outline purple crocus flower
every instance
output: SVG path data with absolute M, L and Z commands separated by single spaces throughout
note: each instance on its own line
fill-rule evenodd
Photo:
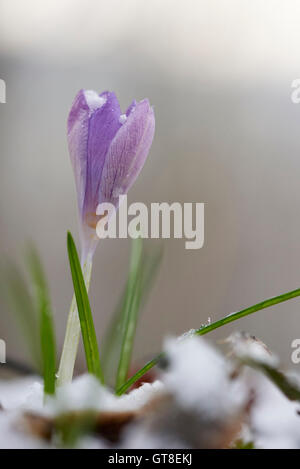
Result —
M 96 225 L 99 218 L 96 214 L 96 209 L 99 203 L 109 202 L 118 207 L 119 195 L 126 194 L 136 179 L 145 162 L 154 136 L 155 120 L 153 111 L 147 99 L 138 102 L 134 101 L 123 115 L 114 92 L 104 92 L 100 95 L 93 91 L 87 91 L 82 90 L 77 94 L 71 109 L 68 120 L 68 144 L 76 182 L 80 220 L 82 249 L 82 256 L 83 260 L 93 255 L 98 239 L 96 235 Z

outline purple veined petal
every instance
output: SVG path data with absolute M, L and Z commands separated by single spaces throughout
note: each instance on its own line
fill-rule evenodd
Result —
M 134 100 L 123 115 L 121 112 L 118 101 L 114 93 L 105 92 L 100 95 L 93 91 L 85 91 L 81 90 L 76 97 L 72 106 L 68 120 L 68 140 L 71 159 L 75 175 L 80 219 L 80 230 L 83 260 L 88 256 L 92 256 L 98 241 L 96 234 L 96 225 L 99 218 L 96 214 L 97 205 L 104 201 L 109 201 L 118 206 L 118 195 L 127 193 L 143 166 L 151 145 L 154 133 L 154 115 L 147 99 L 138 103 Z
M 137 103 L 136 100 L 133 100 L 133 101 L 130 106 L 129 106 L 124 114 L 120 115 L 119 122 L 123 125 L 126 121 L 128 116 L 133 112 L 135 108 Z
M 117 99 L 114 93 L 105 92 L 100 95 L 93 91 L 88 90 L 86 91 L 81 90 L 77 95 L 73 103 L 68 120 L 68 140 L 71 159 L 74 171 L 78 198 L 78 205 L 82 219 L 88 211 L 95 211 L 97 206 L 100 180 L 103 167 L 107 151 L 112 140 L 118 130 L 121 126 L 120 118 L 121 110 Z
M 77 192 L 78 204 L 80 219 L 80 226 L 82 246 L 82 250 L 86 253 L 93 252 L 95 244 L 96 208 L 98 204 L 99 187 L 103 166 L 110 143 L 118 130 L 121 126 L 120 117 L 121 112 L 118 101 L 114 93 L 105 92 L 100 95 L 93 91 L 87 90 L 88 91 L 81 90 L 77 95 L 73 103 L 68 120 L 68 137 L 69 149 L 74 172 Z
M 79 212 L 82 213 L 85 193 L 86 177 L 87 155 L 88 127 L 90 110 L 85 98 L 84 91 L 80 90 L 76 96 L 73 103 L 69 114 L 67 126 L 69 151 L 74 173 L 77 193 Z
M 135 108 L 137 104 L 136 100 L 133 100 L 131 104 L 127 109 L 125 115 L 126 113 L 127 118 Z
M 95 214 L 98 203 L 98 197 L 102 171 L 110 143 L 122 125 L 120 121 L 121 110 L 117 99 L 114 93 L 104 92 L 99 96 L 106 101 L 100 108 L 95 110 L 90 117 L 89 122 L 87 149 L 86 185 L 83 210 L 84 216 L 88 219 L 96 215 Z
M 133 112 L 131 111 L 112 141 L 109 148 L 106 158 L 102 173 L 99 198 L 99 202 L 109 201 L 113 203 L 117 206 L 119 195 L 126 194 L 136 179 L 144 164 L 151 146 L 154 134 L 155 126 L 154 112 L 146 98 L 134 106 Z

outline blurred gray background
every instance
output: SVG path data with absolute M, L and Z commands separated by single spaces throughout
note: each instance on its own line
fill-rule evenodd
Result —
M 72 100 L 80 88 L 115 91 L 123 109 L 134 99 L 149 98 L 154 107 L 156 116 L 156 134 L 149 158 L 139 178 L 129 195 L 129 201 L 205 202 L 205 246 L 197 251 L 184 250 L 184 240 L 165 240 L 162 267 L 139 323 L 135 349 L 136 361 L 140 363 L 162 348 L 163 337 L 198 327 L 210 317 L 214 321 L 231 312 L 300 286 L 300 106 L 291 102 L 291 82 L 300 76 L 300 3 L 296 0 L 123 0 L 0 0 L 0 77 L 7 82 L 7 104 L 0 104 L 0 201 L 1 235 L 0 254 L 21 261 L 26 240 L 33 239 L 41 252 L 50 284 L 59 346 L 61 347 L 72 291 L 66 248 L 66 232 L 69 228 L 77 239 L 77 212 L 74 182 L 66 144 L 66 120 Z M 130 245 L 129 240 L 104 240 L 96 251 L 91 291 L 91 301 L 100 340 L 125 283 Z M 258 336 L 280 355 L 285 365 L 290 367 L 291 341 L 300 337 L 300 300 L 292 300 L 226 327 L 211 335 L 212 340 L 225 337 L 234 329 L 246 330 Z M 27 356 L 10 309 L 1 301 L 0 337 L 6 340 L 8 356 L 26 361 Z M 82 350 L 77 365 L 78 372 L 86 367 Z

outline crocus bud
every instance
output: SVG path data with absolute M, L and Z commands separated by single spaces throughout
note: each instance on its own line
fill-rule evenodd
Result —
M 82 249 L 83 258 L 93 255 L 98 239 L 96 235 L 96 226 L 99 218 L 96 214 L 97 207 L 100 203 L 107 202 L 112 203 L 117 208 L 120 195 L 126 194 L 136 179 L 145 162 L 154 136 L 155 122 L 154 114 L 147 98 L 138 103 L 134 101 L 123 115 L 114 92 L 104 92 L 99 95 L 95 92 L 82 90 L 77 94 L 71 109 L 68 120 L 68 141 L 70 154 L 75 176 L 80 222 Z

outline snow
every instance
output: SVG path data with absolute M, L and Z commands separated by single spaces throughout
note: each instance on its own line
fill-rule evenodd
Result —
M 44 400 L 42 383 L 35 377 L 5 381 L 0 381 L 0 401 L 4 409 L 0 413 L 0 448 L 47 448 L 48 444 L 25 433 L 22 423 L 22 417 L 23 413 L 29 412 L 46 417 L 53 417 L 68 412 L 82 410 L 88 410 L 116 412 L 138 411 L 154 397 L 160 395 L 164 388 L 162 382 L 147 383 L 125 395 L 118 397 L 110 390 L 102 386 L 97 379 L 88 374 L 75 378 L 73 382 L 58 389 L 55 398 L 48 397 Z M 107 448 L 107 441 L 86 436 L 78 445 L 82 448 Z
M 77 410 L 94 410 L 99 411 L 122 412 L 138 410 L 145 405 L 150 398 L 157 394 L 162 390 L 163 386 L 159 381 L 152 383 L 145 383 L 139 388 L 131 392 L 120 397 L 116 396 L 112 391 L 107 388 L 102 386 L 96 378 L 89 374 L 85 374 L 77 378 L 70 384 L 65 385 L 57 390 L 57 394 L 55 399 L 49 401 L 47 405 L 51 413 L 59 415 L 59 413 Z
M 209 417 L 222 416 L 227 416 L 239 410 L 245 403 L 247 393 L 244 384 L 240 381 L 230 379 L 232 368 L 230 362 L 226 361 L 223 356 L 204 339 L 200 337 L 193 337 L 188 340 L 178 342 L 176 339 L 169 339 L 165 346 L 167 358 L 170 365 L 166 372 L 162 375 L 161 379 L 167 390 L 174 394 L 179 405 L 183 408 L 201 412 Z
M 242 360 L 251 360 L 254 362 L 267 365 L 273 367 L 277 367 L 279 363 L 278 358 L 268 350 L 264 343 L 249 334 L 242 332 L 234 333 L 225 341 L 230 343 L 234 355 Z
M 147 403 L 149 399 L 159 394 L 163 391 L 164 387 L 160 380 L 153 383 L 145 383 L 140 387 L 127 394 L 120 397 L 116 396 L 113 392 L 107 388 L 102 386 L 96 378 L 89 374 L 86 374 L 74 379 L 73 382 L 57 389 L 56 398 L 47 397 L 44 403 L 43 387 L 41 381 L 34 377 L 9 381 L 0 381 L 0 403 L 6 411 L 17 410 L 38 412 L 44 415 L 57 415 L 61 412 L 67 412 L 77 410 L 87 410 L 124 412 L 137 410 L 143 407 Z
M 38 377 L 33 376 L 26 378 L 4 381 L 0 380 L 0 403 L 4 409 L 0 413 L 0 448 L 11 449 L 17 448 L 24 449 L 29 449 L 33 448 L 38 449 L 49 447 L 49 445 L 38 439 L 26 434 L 22 429 L 20 423 L 21 417 L 24 411 L 30 411 L 41 412 L 43 408 L 43 385 Z
M 44 401 L 42 381 L 35 376 L 11 381 L 0 381 L 0 402 L 4 409 L 0 413 L 0 448 L 44 448 L 50 445 L 27 434 L 22 426 L 22 413 L 30 411 L 43 416 L 54 416 L 71 411 L 86 410 L 117 412 L 137 411 L 142 417 L 127 426 L 117 447 L 124 448 L 179 448 L 206 447 L 213 441 L 219 441 L 232 422 L 240 426 L 233 435 L 236 439 L 240 430 L 240 436 L 245 442 L 253 441 L 256 448 L 300 448 L 300 403 L 288 400 L 279 389 L 261 373 L 249 367 L 244 367 L 236 374 L 236 361 L 224 356 L 204 338 L 193 336 L 191 332 L 183 341 L 172 337 L 166 341 L 164 346 L 167 368 L 159 371 L 159 379 L 153 383 L 147 383 L 125 395 L 118 397 L 109 389 L 101 385 L 93 376 L 86 374 L 75 379 L 72 383 L 57 389 L 56 398 L 48 398 Z M 231 335 L 229 339 L 235 357 L 250 359 L 274 366 L 277 361 L 262 342 L 245 333 Z M 105 440 L 98 437 L 86 436 L 79 441 L 78 446 L 82 448 L 112 448 L 113 446 Z M 295 373 L 294 380 L 300 381 L 299 373 Z M 246 406 L 250 409 L 246 416 L 244 411 Z M 252 405 L 248 407 L 250 395 Z
M 95 91 L 91 90 L 85 90 L 84 93 L 85 99 L 89 108 L 91 113 L 100 108 L 105 104 L 106 100 L 105 98 L 98 95 Z
M 193 336 L 194 336 L 197 330 L 195 329 L 190 329 L 190 330 L 184 333 L 177 338 L 177 341 L 181 341 L 184 340 L 189 339 Z
M 122 125 L 123 124 L 126 122 L 127 118 L 126 114 L 122 114 L 119 119 L 119 121 Z
M 251 415 L 251 422 L 250 427 L 254 436 L 256 447 L 260 448 L 271 449 L 275 448 L 280 449 L 284 449 L 288 448 L 293 449 L 300 448 L 300 416 L 298 412 L 300 409 L 300 403 L 288 400 L 269 380 L 260 374 L 256 387 L 256 400 Z
M 15 410 L 10 412 L 0 412 L 0 449 L 45 449 L 51 446 L 41 440 L 31 436 L 25 433 L 19 426 L 17 422 L 20 416 Z
M 40 378 L 34 376 L 27 378 L 5 381 L 0 381 L 0 403 L 5 410 L 28 409 L 37 410 L 41 410 L 43 406 L 43 386 Z
M 154 432 L 144 426 L 140 425 L 132 425 L 126 433 L 122 448 L 131 449 L 166 449 L 187 448 L 186 444 L 181 440 L 175 437 L 173 437 L 167 434 L 162 435 L 162 434 Z

